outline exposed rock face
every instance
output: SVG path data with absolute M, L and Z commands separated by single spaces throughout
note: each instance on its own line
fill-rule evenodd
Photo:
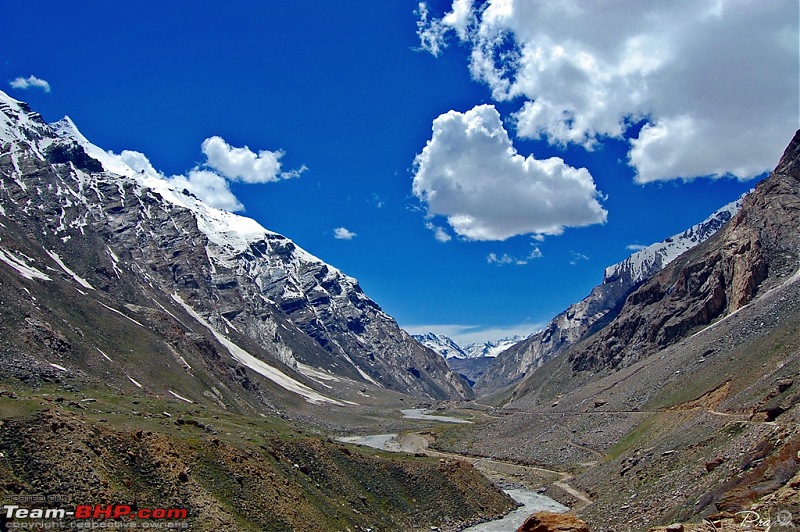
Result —
M 627 296 L 645 281 L 660 271 L 684 252 L 700 244 L 709 238 L 734 216 L 741 206 L 744 197 L 718 210 L 705 220 L 681 233 L 640 250 L 621 262 L 606 268 L 602 283 L 594 288 L 588 296 L 555 317 L 545 329 L 512 346 L 498 356 L 495 363 L 477 380 L 476 388 L 484 390 L 503 387 L 520 379 L 575 343 L 587 337 L 611 321 L 619 312 Z M 740 283 L 747 283 L 747 279 L 740 279 Z
M 184 328 L 177 314 L 189 313 L 202 332 L 214 345 L 238 344 L 220 349 L 231 353 L 238 362 L 268 377 L 275 374 L 238 348 L 246 344 L 269 364 L 307 386 L 337 391 L 326 383 L 341 378 L 428 398 L 464 398 L 473 395 L 466 382 L 450 371 L 442 358 L 417 343 L 363 293 L 357 281 L 296 246 L 291 240 L 261 227 L 255 221 L 208 207 L 188 192 L 172 189 L 163 179 L 139 173 L 86 140 L 68 118 L 49 126 L 26 106 L 0 92 L 0 248 L 7 273 L 17 279 L 36 277 L 41 284 L 53 281 L 54 272 L 90 297 L 102 297 L 104 307 L 152 308 L 166 322 L 165 329 Z M 45 337 L 61 346 L 58 334 L 48 332 L 48 324 L 30 324 L 32 338 Z M 69 322 L 69 316 L 59 316 L 56 321 Z
M 784 282 L 799 270 L 800 234 L 797 229 L 800 211 L 800 133 L 798 132 L 786 150 L 777 168 L 745 198 L 742 208 L 729 224 L 703 244 L 689 251 L 629 294 L 617 318 L 571 354 L 572 366 L 574 371 L 590 371 L 605 367 L 625 365 L 679 340 L 699 327 L 707 325 L 717 318 L 737 311 L 750 302 L 759 291 Z
M 571 515 L 546 512 L 538 512 L 531 515 L 517 530 L 517 532 L 589 532 L 588 525 L 583 521 Z

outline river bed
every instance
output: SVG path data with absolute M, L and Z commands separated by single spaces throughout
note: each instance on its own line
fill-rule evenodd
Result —
M 518 528 L 532 513 L 539 511 L 548 511 L 556 513 L 564 513 L 570 509 L 560 504 L 556 501 L 535 491 L 522 488 L 512 488 L 503 490 L 516 501 L 522 505 L 499 519 L 480 524 L 466 529 L 464 532 L 504 532 Z M 419 441 L 424 440 L 417 435 L 406 435 L 398 440 L 398 433 L 362 436 L 338 437 L 337 441 L 367 446 L 385 451 L 413 453 L 419 451 Z M 441 416 L 428 416 L 441 420 Z M 457 422 L 464 422 L 462 419 Z
M 487 522 L 466 529 L 462 532 L 507 532 L 511 530 L 516 530 L 532 514 L 539 511 L 548 511 L 556 513 L 562 513 L 567 512 L 569 508 L 560 504 L 552 499 L 534 491 L 520 488 L 502 490 L 508 494 L 516 501 L 523 505 L 499 519 Z
M 429 410 L 416 408 L 414 409 L 407 409 L 401 410 L 401 412 L 405 418 L 410 419 L 434 421 L 453 423 L 459 423 L 468 424 L 473 422 L 467 420 L 446 416 L 435 415 L 431 414 Z

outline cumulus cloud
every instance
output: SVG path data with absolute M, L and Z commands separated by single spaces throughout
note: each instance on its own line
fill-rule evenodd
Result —
M 338 227 L 334 229 L 334 238 L 344 240 L 351 240 L 358 235 L 344 227 Z
M 213 136 L 205 140 L 200 147 L 207 158 L 206 166 L 218 171 L 225 178 L 246 183 L 264 183 L 297 177 L 306 169 L 304 166 L 297 170 L 282 173 L 280 160 L 283 155 L 283 151 L 274 151 L 262 150 L 256 153 L 246 146 L 239 148 L 230 146 L 225 140 L 218 136 Z
M 168 177 L 156 169 L 145 155 L 139 152 L 124 149 L 119 155 L 111 154 L 137 172 L 147 177 L 159 179 L 166 181 L 174 188 L 180 191 L 186 190 L 194 195 L 202 201 L 213 207 L 233 212 L 240 211 L 245 208 L 231 191 L 227 180 L 222 176 L 212 171 L 198 167 L 192 169 L 185 175 L 175 175 Z
M 456 234 L 468 240 L 503 240 L 521 234 L 560 235 L 566 227 L 576 227 L 605 222 L 607 213 L 598 202 L 599 193 L 588 170 L 569 167 L 560 157 L 540 160 L 517 153 L 496 109 L 490 105 L 480 105 L 464 113 L 451 111 L 434 119 L 432 137 L 414 162 L 413 192 L 426 206 L 428 217 L 443 215 Z
M 19 89 L 39 88 L 48 94 L 51 90 L 49 82 L 32 75 L 27 78 L 18 77 L 10 81 L 9 83 L 12 88 Z
M 155 169 L 147 157 L 142 153 L 130 150 L 123 150 L 118 156 L 110 152 L 111 155 L 117 158 L 134 170 L 149 177 L 153 177 L 162 179 L 166 178 L 163 174 Z
M 257 154 L 247 147 L 241 148 L 232 147 L 221 137 L 215 136 L 206 139 L 200 147 L 207 159 L 205 164 L 196 166 L 184 175 L 167 176 L 155 169 L 146 156 L 139 152 L 125 150 L 119 155 L 111 154 L 137 172 L 153 178 L 162 179 L 178 190 L 186 190 L 212 207 L 233 212 L 245 210 L 243 205 L 230 190 L 230 181 L 237 181 L 251 184 L 273 182 L 299 176 L 306 168 L 285 172 L 281 171 L 280 159 L 284 152 L 259 151 Z
M 747 180 L 774 166 L 797 124 L 798 64 L 798 3 L 792 0 L 768 2 L 744 2 L 736 0 L 700 0 L 688 2 L 657 2 L 622 1 L 602 4 L 524 0 L 489 0 L 479 8 L 458 0 L 443 17 L 419 17 L 419 34 L 432 31 L 438 44 L 432 52 L 444 49 L 449 33 L 470 47 L 470 70 L 474 78 L 486 84 L 497 101 L 523 100 L 514 118 L 519 136 L 545 139 L 557 145 L 580 144 L 590 149 L 605 137 L 623 138 L 632 124 L 644 120 L 648 123 L 630 142 L 629 161 L 640 183 L 680 178 L 730 175 Z
M 168 182 L 178 190 L 187 190 L 212 207 L 233 212 L 243 211 L 244 207 L 232 192 L 226 179 L 215 172 L 199 169 L 193 169 L 186 174 L 169 177 Z

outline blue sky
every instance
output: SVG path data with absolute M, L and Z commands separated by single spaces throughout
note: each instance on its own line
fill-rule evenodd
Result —
M 365 291 L 409 330 L 444 332 L 463 342 L 532 331 L 601 282 L 603 268 L 630 255 L 630 246 L 650 244 L 689 227 L 754 185 L 759 175 L 773 167 L 798 125 L 798 3 L 794 0 L 766 2 L 708 1 L 587 3 L 518 1 L 376 2 L 269 1 L 248 3 L 136 1 L 2 2 L 3 30 L 0 34 L 0 81 L 3 91 L 30 104 L 50 122 L 68 114 L 91 142 L 115 153 L 143 154 L 156 170 L 227 208 L 235 208 L 360 280 Z

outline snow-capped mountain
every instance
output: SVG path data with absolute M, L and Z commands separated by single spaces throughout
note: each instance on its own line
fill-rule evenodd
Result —
M 544 329 L 509 347 L 498 356 L 495 363 L 485 371 L 477 383 L 478 387 L 496 388 L 504 386 L 519 379 L 533 369 L 539 367 L 555 355 L 601 327 L 616 315 L 625 299 L 634 289 L 660 271 L 682 254 L 708 239 L 738 212 L 746 195 L 726 205 L 701 222 L 684 231 L 636 252 L 623 261 L 606 268 L 602 283 L 594 288 L 588 296 L 555 317 Z
M 343 404 L 337 394 L 349 386 L 369 385 L 432 398 L 464 398 L 472 392 L 433 352 L 420 346 L 368 297 L 354 279 L 297 246 L 288 238 L 265 229 L 254 220 L 212 208 L 185 190 L 178 190 L 156 172 L 133 169 L 120 157 L 91 144 L 68 117 L 49 125 L 26 105 L 0 92 L 0 272 L 29 292 L 63 280 L 52 272 L 65 274 L 92 305 L 107 308 L 117 315 L 133 312 L 132 323 L 172 332 L 167 352 L 176 353 L 181 365 L 206 367 L 219 388 L 225 381 L 221 373 L 236 373 L 233 378 L 250 386 L 255 377 L 314 403 Z M 71 334 L 64 327 L 73 317 L 41 311 L 38 320 L 65 337 Z M 70 370 L 93 373 L 85 361 L 76 359 L 57 364 Z M 225 353 L 228 358 L 185 361 L 183 347 L 203 358 L 213 352 Z M 126 369 L 129 380 L 148 387 L 145 377 L 131 364 Z M 100 340 L 104 347 L 88 346 L 104 352 L 112 360 L 126 356 Z M 186 334 L 203 336 L 203 347 L 193 340 L 191 349 L 183 345 Z M 30 316 L 42 296 L 20 304 Z
M 736 214 L 741 208 L 746 193 L 736 200 L 722 207 L 702 222 L 693 226 L 685 231 L 668 238 L 663 241 L 648 246 L 634 253 L 623 261 L 606 268 L 602 284 L 611 284 L 617 282 L 626 285 L 635 285 L 647 279 L 685 252 L 706 240 L 716 232 Z
M 449 360 L 455 358 L 462 359 L 485 358 L 493 358 L 497 356 L 505 350 L 524 339 L 525 338 L 517 335 L 493 341 L 489 341 L 481 343 L 472 343 L 468 344 L 464 347 L 459 346 L 455 341 L 446 335 L 429 332 L 430 333 L 412 336 L 420 343 Z
M 414 339 L 426 347 L 437 353 L 446 359 L 457 358 L 467 358 L 467 355 L 457 343 L 446 335 L 430 332 L 419 335 L 412 335 Z
M 493 341 L 489 341 L 481 343 L 471 343 L 464 347 L 463 350 L 467 358 L 479 358 L 483 357 L 494 358 L 507 349 L 526 338 L 515 334 L 514 336 Z

